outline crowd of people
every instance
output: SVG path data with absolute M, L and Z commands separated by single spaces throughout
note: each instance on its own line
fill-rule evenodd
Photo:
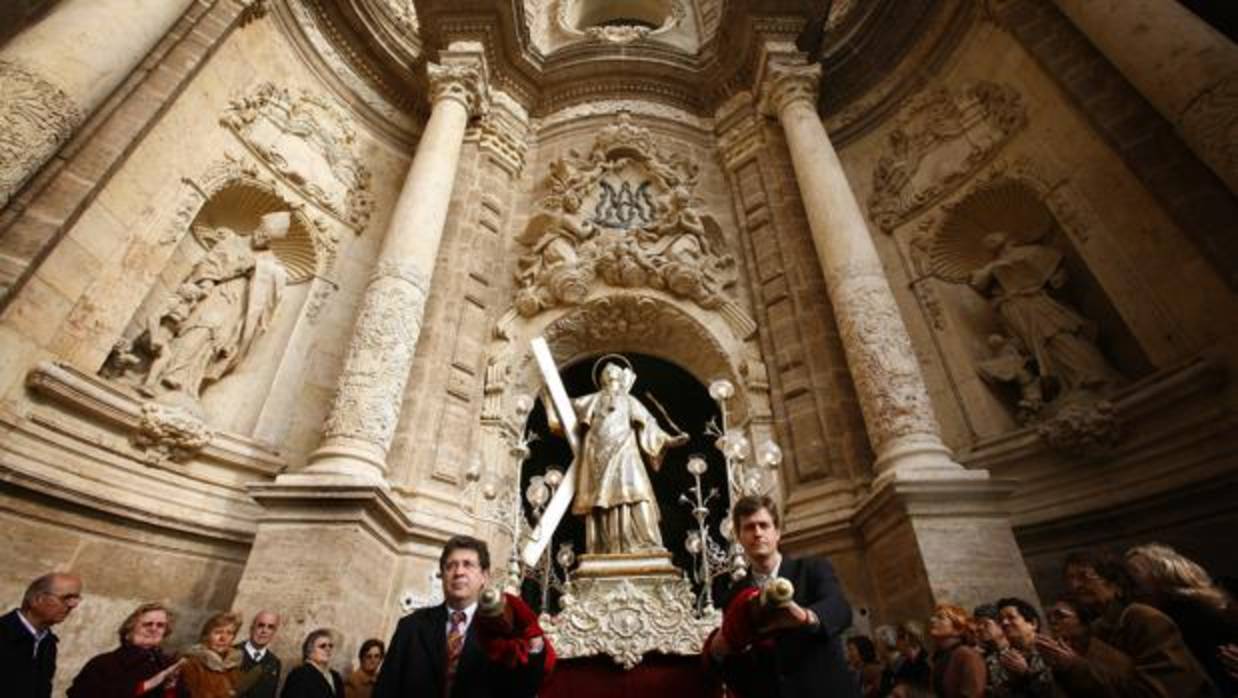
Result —
M 1164 545 L 1139 545 L 1120 557 L 1101 553 L 1074 553 L 1065 560 L 1063 575 L 1067 593 L 1046 608 L 1045 616 L 1027 599 L 1008 597 L 968 610 L 943 602 L 927 620 L 877 627 L 872 638 L 849 631 L 853 616 L 829 561 L 823 557 L 792 558 L 779 552 L 781 524 L 777 505 L 767 497 L 744 497 L 734 504 L 732 522 L 749 561 L 750 575 L 733 583 L 727 579 L 714 597 L 724 601 L 723 622 L 701 649 L 706 672 L 725 682 L 729 695 L 738 698 L 790 697 L 869 698 L 1238 698 L 1238 607 L 1200 566 Z M 270 646 L 280 628 L 280 615 L 264 609 L 252 617 L 245 641 L 237 641 L 244 619 L 232 612 L 215 613 L 206 620 L 195 643 L 173 655 L 164 647 L 177 618 L 165 604 L 140 604 L 117 628 L 118 646 L 89 660 L 69 683 L 68 698 L 403 698 L 414 695 L 462 698 L 533 697 L 555 665 L 554 651 L 530 608 L 515 595 L 486 595 L 491 560 L 485 542 L 466 536 L 449 539 L 439 559 L 444 601 L 400 619 L 388 650 L 380 639 L 365 640 L 347 680 L 332 668 L 337 635 L 325 627 L 308 633 L 301 643 L 301 662 L 286 673 Z M 57 640 L 51 628 L 64 620 L 82 600 L 82 581 L 71 573 L 51 573 L 32 582 L 18 608 L 0 617 L 0 674 L 6 678 L 5 696 L 49 698 L 56 668 Z
M 173 654 L 164 644 L 173 632 L 176 616 L 168 606 L 158 602 L 142 603 L 119 624 L 116 647 L 90 659 L 73 678 L 67 690 L 67 698 L 391 698 L 418 695 L 490 696 L 489 687 L 523 685 L 536 692 L 542 673 L 541 657 L 552 655 L 530 610 L 514 597 L 506 595 L 490 616 L 479 617 L 478 631 L 465 637 L 488 579 L 489 557 L 484 541 L 460 535 L 449 541 L 440 560 L 446 603 L 416 612 L 400 621 L 392 642 L 400 657 L 387 662 L 386 644 L 377 637 L 362 641 L 355 666 L 346 679 L 332 667 L 337 634 L 328 628 L 313 629 L 301 642 L 301 662 L 283 676 L 283 665 L 270 647 L 280 628 L 280 615 L 263 609 L 252 617 L 246 640 L 237 641 L 244 619 L 235 612 L 219 612 L 208 617 L 193 644 Z M 56 667 L 58 641 L 51 628 L 66 619 L 82 600 L 82 581 L 71 573 L 50 573 L 31 582 L 19 607 L 0 617 L 0 674 L 8 682 L 1 694 L 18 698 L 50 698 Z M 443 656 L 420 656 L 423 647 L 432 645 L 420 633 L 432 638 L 436 629 Z M 487 692 L 478 693 L 472 688 L 483 683 Z M 380 667 L 387 669 L 380 682 Z M 449 622 L 447 604 L 453 609 Z
M 1216 584 L 1199 565 L 1165 545 L 1151 544 L 1132 548 L 1123 555 L 1083 552 L 1067 556 L 1062 574 L 1066 593 L 1045 608 L 1044 618 L 1029 600 L 1009 597 L 968 610 L 940 603 L 926 622 L 910 621 L 874 629 L 873 637 L 853 635 L 846 640 L 847 660 L 865 698 L 1059 698 L 1235 698 L 1238 694 L 1238 609 L 1228 592 Z

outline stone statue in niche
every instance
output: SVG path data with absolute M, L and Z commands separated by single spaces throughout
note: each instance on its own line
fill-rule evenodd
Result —
M 287 279 L 287 270 L 271 249 L 271 241 L 286 238 L 290 225 L 290 212 L 264 214 L 254 232 L 246 236 L 224 227 L 214 230 L 215 244 L 160 307 L 143 320 L 143 330 L 129 346 L 119 346 L 109 361 L 114 375 L 135 371 L 140 377 L 134 385 L 140 394 L 180 406 L 196 409 L 202 388 L 229 373 L 249 355 L 256 341 L 267 329 L 281 298 Z
M 1034 363 L 1040 380 L 1052 385 L 1057 396 L 1070 396 L 1081 392 L 1097 394 L 1118 382 L 1120 377 L 1096 346 L 1094 325 L 1070 306 L 1054 297 L 1050 291 L 1063 288 L 1067 281 L 1062 254 L 1049 246 L 1035 242 L 1022 242 L 1006 232 L 998 231 L 986 235 L 983 240 L 984 249 L 992 256 L 991 260 L 973 271 L 968 281 L 972 287 L 989 298 L 1005 329 L 1024 347 Z
M 597 364 L 594 373 L 599 391 L 570 401 L 578 420 L 586 429 L 574 464 L 577 478 L 571 512 L 586 519 L 586 549 L 593 554 L 615 554 L 664 550 L 659 527 L 660 515 L 655 492 L 645 467 L 659 470 L 665 450 L 685 444 L 690 438 L 685 434 L 673 435 L 663 430 L 656 419 L 630 391 L 637 377 L 633 369 L 611 362 L 601 364 L 601 377 L 597 380 Z M 546 409 L 551 428 L 557 431 L 563 429 L 552 405 Z
M 1116 444 L 1120 426 L 1105 398 L 1123 379 L 1099 349 L 1095 325 L 1071 304 L 1063 292 L 1069 286 L 1063 253 L 1048 243 L 1057 221 L 1042 199 L 1025 181 L 998 174 L 959 200 L 942 208 L 942 219 L 920 252 L 931 275 L 951 283 L 966 284 L 987 299 L 994 311 L 1000 330 L 988 338 L 989 352 L 975 361 L 978 374 L 989 383 L 1013 385 L 1018 399 L 1012 401 L 1018 423 L 1052 430 L 1051 445 L 1069 449 L 1071 444 Z

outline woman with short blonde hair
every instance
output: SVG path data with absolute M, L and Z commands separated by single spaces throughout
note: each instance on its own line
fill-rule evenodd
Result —
M 186 663 L 182 673 L 183 680 L 192 698 L 231 698 L 247 689 L 259 678 L 261 669 L 258 665 L 244 673 L 241 668 L 243 655 L 241 650 L 233 645 L 236 635 L 242 624 L 242 616 L 234 612 L 219 612 L 208 617 L 199 635 L 199 642 L 185 650 Z

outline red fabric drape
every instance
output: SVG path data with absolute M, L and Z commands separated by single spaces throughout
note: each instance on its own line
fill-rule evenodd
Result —
M 559 660 L 552 675 L 539 693 L 540 698 L 717 698 L 722 696 L 721 686 L 715 679 L 704 672 L 700 656 L 678 656 L 649 654 L 636 668 L 625 670 L 608 657 L 591 657 Z

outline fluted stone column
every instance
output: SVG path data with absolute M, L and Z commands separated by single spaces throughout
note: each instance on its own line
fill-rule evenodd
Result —
M 768 116 L 777 116 L 784 130 L 804 208 L 863 413 L 868 434 L 877 457 L 876 470 L 886 478 L 897 472 L 961 469 L 940 439 L 940 431 L 911 343 L 860 208 L 816 110 L 820 65 L 768 63 L 761 89 L 760 110 Z
M 479 113 L 487 103 L 485 66 L 479 53 L 443 51 L 440 64 L 429 64 L 432 110 L 400 194 L 360 308 L 331 411 L 325 423 L 323 442 L 311 457 L 307 472 L 344 475 L 385 485 L 387 451 L 391 443 L 422 324 L 425 303 L 440 246 L 466 127 L 470 116 Z
M 1175 0 L 1054 0 L 1062 12 L 1077 26 L 1139 92 L 1172 124 L 1195 154 L 1226 182 L 1230 189 L 1238 194 L 1238 46 Z
M 1004 506 L 1014 483 L 991 480 L 986 470 L 962 468 L 944 445 L 912 345 L 861 210 L 816 110 L 820 65 L 807 65 L 794 50 L 767 54 L 760 85 L 760 108 L 768 116 L 777 116 L 784 131 L 801 197 L 874 453 L 878 475 L 851 521 L 865 544 L 873 595 L 867 600 L 883 623 L 928 615 L 937 601 L 948 600 L 968 606 L 1003 596 L 1036 597 Z
M 138 65 L 184 13 L 194 0 L 160 0 L 154 3 L 137 0 L 63 0 L 0 49 L 0 209 L 4 208 L 19 188 L 51 158 L 85 120 Z M 123 37 L 108 27 L 123 28 Z

